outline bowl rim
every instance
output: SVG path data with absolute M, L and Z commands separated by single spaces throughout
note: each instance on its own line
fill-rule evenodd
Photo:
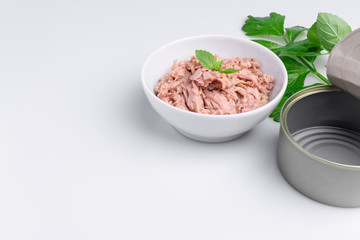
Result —
M 208 34 L 206 35 L 198 35 L 182 38 L 168 43 L 160 47 L 151 53 L 147 58 L 144 63 L 142 67 L 141 74 L 141 79 L 143 90 L 148 93 L 147 96 L 151 96 L 156 101 L 164 106 L 177 111 L 197 117 L 204 118 L 225 118 L 236 118 L 249 116 L 254 115 L 274 105 L 274 102 L 280 102 L 280 101 L 284 94 L 288 83 L 288 78 L 287 71 L 284 64 L 278 56 L 269 49 L 259 44 L 248 39 L 228 35 L 220 34 Z M 175 44 L 196 39 L 200 39 L 203 38 L 216 38 L 234 40 L 252 45 L 262 49 L 275 58 L 281 68 L 283 74 L 284 80 L 283 84 L 278 94 L 271 100 L 266 104 L 260 107 L 250 111 L 242 113 L 230 114 L 223 115 L 207 114 L 200 113 L 184 110 L 171 105 L 171 104 L 165 102 L 158 98 L 153 91 L 150 91 L 146 84 L 145 70 L 150 63 L 152 59 L 157 53 L 162 51 L 168 47 Z

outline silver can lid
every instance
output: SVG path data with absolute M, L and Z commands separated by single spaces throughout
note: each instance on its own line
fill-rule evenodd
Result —
M 327 63 L 327 76 L 330 82 L 335 86 L 343 90 L 348 92 L 359 99 L 360 99 L 360 29 L 358 29 L 345 36 L 342 40 L 338 42 L 332 50 Z

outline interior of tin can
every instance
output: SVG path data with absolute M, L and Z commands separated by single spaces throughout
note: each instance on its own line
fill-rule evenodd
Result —
M 305 150 L 321 158 L 334 162 L 349 165 L 360 166 L 360 100 L 343 91 L 326 91 L 311 94 L 302 98 L 293 104 L 289 110 L 286 117 L 286 123 L 289 131 L 295 141 Z

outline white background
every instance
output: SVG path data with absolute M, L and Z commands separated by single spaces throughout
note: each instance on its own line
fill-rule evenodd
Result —
M 359 9 L 356 1 L 244 1 L 144 0 L 118 1 L 91 0 L 35 1 L 1 0 L 0 5 L 0 240 L 114 239 L 198 240 L 273 239 L 281 240 L 326 239 L 360 239 L 360 209 L 346 209 L 327 206 L 306 198 L 293 189 L 281 176 L 276 163 L 276 148 L 279 124 L 268 119 L 246 135 L 234 141 L 218 144 L 209 144 L 193 141 L 182 136 L 154 112 L 144 96 L 140 82 L 140 72 L 143 63 L 149 54 L 164 44 L 180 38 L 202 34 L 223 34 L 244 37 L 241 28 L 247 15 L 264 16 L 273 11 L 286 15 L 286 27 L 301 25 L 308 27 L 315 21 L 318 12 L 330 12 L 342 17 L 355 29 L 360 25 Z M 326 56 L 318 64 L 323 73 Z

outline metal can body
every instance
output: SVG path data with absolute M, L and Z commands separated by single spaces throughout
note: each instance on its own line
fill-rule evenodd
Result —
M 321 86 L 310 88 L 295 94 L 284 105 L 281 115 L 281 125 L 278 146 L 278 164 L 281 172 L 286 180 L 296 189 L 307 197 L 326 204 L 341 207 L 360 207 L 360 101 L 349 94 L 329 86 Z

